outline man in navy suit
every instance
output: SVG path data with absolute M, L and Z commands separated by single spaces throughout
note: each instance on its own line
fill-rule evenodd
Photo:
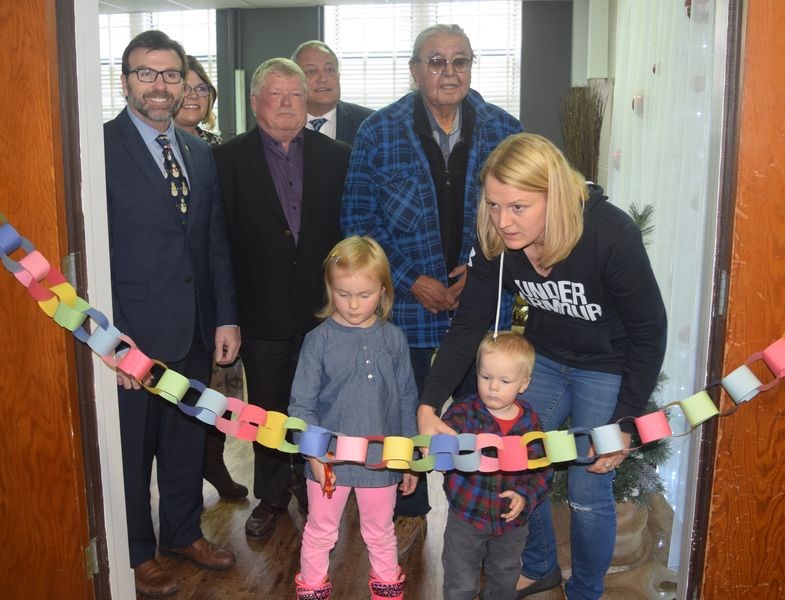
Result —
M 157 30 L 135 36 L 123 53 L 121 83 L 128 106 L 104 127 L 107 197 L 114 322 L 119 329 L 132 338 L 145 354 L 188 378 L 209 382 L 212 360 L 225 365 L 234 361 L 240 345 L 231 262 L 214 163 L 208 145 L 196 137 L 174 128 L 172 117 L 182 102 L 188 65 L 182 46 Z M 138 593 L 163 596 L 177 592 L 178 584 L 157 563 L 155 534 L 151 517 L 150 487 L 153 458 L 157 460 L 160 526 L 159 553 L 189 559 L 201 568 L 222 570 L 235 564 L 235 555 L 206 541 L 200 528 L 205 427 L 165 400 L 144 390 L 138 381 L 117 370 L 117 376 L 126 506 L 130 557 Z M 186 404 L 196 401 L 192 389 L 182 400 Z
M 372 113 L 372 109 L 340 100 L 341 95 L 339 62 L 336 55 L 325 43 L 318 40 L 311 40 L 303 43 L 293 52 L 292 59 L 304 72 L 308 80 L 307 123 L 306 127 L 316 130 L 334 139 L 353 145 L 358 128 L 364 119 Z
M 230 240 L 237 287 L 239 320 L 244 336 L 241 354 L 246 373 L 249 402 L 269 411 L 287 412 L 293 376 L 303 336 L 319 323 L 314 314 L 325 304 L 322 264 L 332 247 L 341 239 L 340 206 L 351 147 L 305 128 L 306 117 L 307 81 L 301 69 L 291 59 L 272 58 L 259 65 L 252 78 L 250 101 L 258 123 L 252 129 L 213 149 Z M 279 518 L 286 513 L 293 493 L 302 512 L 307 506 L 302 459 L 254 443 L 254 495 L 260 500 L 245 523 L 246 538 L 258 540 L 270 534 Z

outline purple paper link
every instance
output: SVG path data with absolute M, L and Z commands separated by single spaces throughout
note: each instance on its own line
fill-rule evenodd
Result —
M 452 453 L 438 453 L 433 456 L 435 457 L 434 470 L 443 472 L 446 471 L 453 470 L 455 467 Z
M 592 428 L 580 427 L 576 427 L 568 429 L 568 433 L 575 435 L 590 435 L 592 431 Z M 583 456 L 578 456 L 574 461 L 575 463 L 580 464 L 588 464 L 594 462 L 595 457 Z
M 188 405 L 183 402 L 178 402 L 177 405 L 181 411 L 190 416 L 199 418 L 197 417 L 203 410 L 201 407 Z M 206 388 L 206 384 L 194 379 L 189 379 L 189 383 L 190 387 L 196 389 L 201 394 Z
M 15 228 L 8 223 L 4 223 L 0 228 L 0 250 L 6 254 L 11 254 L 21 246 L 22 242 L 22 238 L 15 229 Z
M 91 307 L 84 311 L 97 325 L 103 329 L 109 329 L 111 325 L 107 317 L 100 311 L 92 307 Z
M 120 333 L 117 329 L 117 343 L 113 346 L 108 346 L 106 342 L 98 341 L 103 339 L 107 336 L 97 336 L 92 345 L 90 342 L 91 335 L 88 331 L 85 325 L 73 331 L 73 335 L 80 341 L 87 344 L 95 352 L 100 356 L 108 355 L 120 342 L 119 337 Z M 108 319 L 100 312 L 91 307 L 83 312 L 99 325 L 93 333 L 93 335 L 99 331 L 107 329 Z
M 330 441 L 332 436 L 332 432 L 324 428 L 313 425 L 309 425 L 307 430 L 300 434 L 299 445 L 300 453 L 307 456 L 321 457 L 325 455 L 328 449 Z
M 442 453 L 457 454 L 459 451 L 459 444 L 457 436 L 446 434 L 437 434 L 432 436 L 429 447 L 429 453 L 434 454 Z
M 4 265 L 7 270 L 15 275 L 25 270 L 23 266 L 19 262 L 12 259 L 4 252 L 0 256 Z M 21 246 L 27 255 L 35 250 L 34 246 L 30 241 L 25 238 L 21 238 L 22 241 Z M 30 276 L 30 280 L 32 280 L 32 276 Z
M 431 439 L 429 446 L 429 454 L 434 456 L 435 460 L 434 466 L 434 470 L 441 471 L 447 471 L 455 469 L 453 458 L 454 455 L 459 453 L 459 442 L 457 436 L 445 434 L 435 434 Z

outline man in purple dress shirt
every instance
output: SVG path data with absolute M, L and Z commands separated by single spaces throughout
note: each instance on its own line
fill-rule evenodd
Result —
M 299 349 L 303 336 L 318 323 L 314 315 L 324 303 L 322 263 L 332 246 L 340 240 L 340 205 L 351 147 L 305 128 L 308 81 L 300 68 L 288 59 L 276 58 L 263 62 L 252 76 L 250 101 L 258 123 L 251 130 L 214 149 L 233 260 L 239 308 L 239 320 L 244 342 L 241 354 L 246 373 L 249 402 L 270 411 L 286 412 Z M 272 531 L 279 516 L 285 514 L 292 494 L 296 496 L 301 512 L 308 510 L 301 464 L 291 456 L 255 443 L 254 492 L 259 501 L 244 526 L 248 539 L 262 539 Z

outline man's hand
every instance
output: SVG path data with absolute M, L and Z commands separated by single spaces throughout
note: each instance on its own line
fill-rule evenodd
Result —
M 214 361 L 220 365 L 227 365 L 233 363 L 237 356 L 241 342 L 239 326 L 218 326 L 215 332 L 215 344 Z
M 415 281 L 411 288 L 411 292 L 418 301 L 425 309 L 434 314 L 443 311 L 454 310 L 458 306 L 457 295 L 436 279 L 421 274 Z
M 468 269 L 467 265 L 463 264 L 456 267 L 447 275 L 451 278 L 459 277 L 457 281 L 447 288 L 457 299 L 461 293 L 466 283 L 466 274 Z
M 116 377 L 117 385 L 122 387 L 127 390 L 132 390 L 130 389 L 139 390 L 142 386 L 136 379 L 131 377 L 118 369 L 116 372 Z M 152 374 L 149 372 L 143 381 L 144 385 L 149 386 L 152 381 Z
M 427 435 L 445 434 L 454 435 L 458 434 L 438 417 L 434 408 L 428 405 L 422 405 L 418 406 L 417 415 L 418 430 L 420 434 Z

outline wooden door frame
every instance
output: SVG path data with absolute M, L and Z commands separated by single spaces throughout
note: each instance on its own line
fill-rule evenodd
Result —
M 719 189 L 719 203 L 712 306 L 712 318 L 708 345 L 709 351 L 706 383 L 719 381 L 723 376 L 727 319 L 727 309 L 733 235 L 738 157 L 738 136 L 745 11 L 743 0 L 728 0 L 724 77 L 723 114 L 720 163 L 718 175 Z M 718 436 L 718 419 L 713 419 L 702 426 L 696 476 L 694 513 L 689 544 L 686 585 L 681 598 L 700 598 L 706 555 L 706 550 Z M 720 387 L 716 386 L 708 391 L 716 405 L 720 403 Z
M 68 84 L 61 87 L 67 96 L 62 104 L 67 207 L 69 250 L 76 253 L 78 294 L 112 320 L 112 300 L 110 280 L 100 72 L 97 68 L 100 51 L 97 0 L 56 0 L 58 11 L 58 36 L 61 44 L 60 77 Z M 76 342 L 80 410 L 84 436 L 84 466 L 90 514 L 90 531 L 98 540 L 98 558 L 100 571 L 95 580 L 96 599 L 136 600 L 136 596 L 128 549 L 117 392 L 115 374 L 85 345 Z M 64 23 L 60 23 L 61 10 Z

